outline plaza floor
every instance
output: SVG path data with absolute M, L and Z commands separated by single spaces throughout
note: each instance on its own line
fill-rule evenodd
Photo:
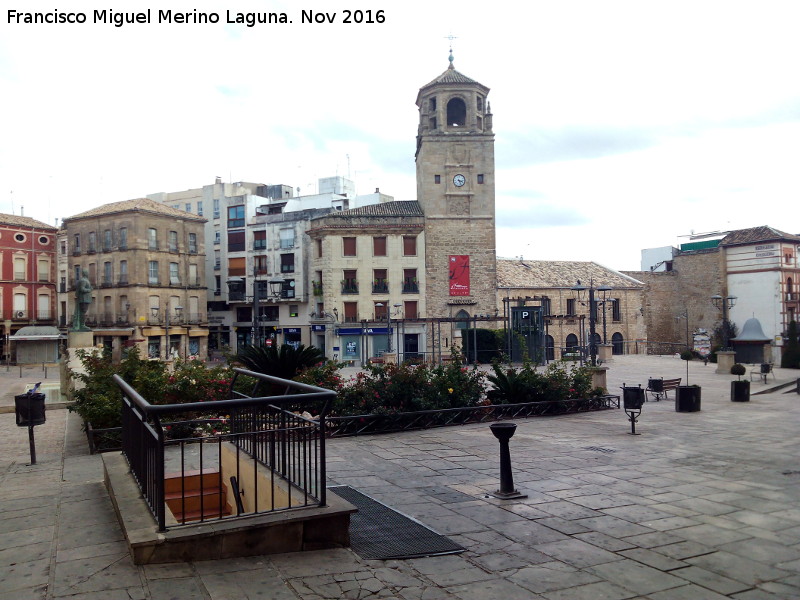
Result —
M 797 379 L 798 372 L 778 369 L 767 385 L 753 380 L 750 403 L 730 403 L 730 374 L 715 374 L 715 365 L 691 362 L 688 382 L 702 386 L 702 411 L 675 413 L 673 401 L 646 402 L 634 437 L 622 410 L 518 420 L 510 446 L 515 485 L 527 498 L 501 501 L 487 495 L 499 486 L 499 446 L 486 424 L 328 441 L 329 484 L 347 484 L 428 525 L 466 548 L 462 554 L 395 561 L 365 561 L 348 549 L 153 566 L 133 566 L 103 483 L 101 457 L 88 455 L 77 418 L 63 409 L 49 410 L 46 424 L 35 428 L 37 464 L 30 467 L 27 431 L 14 425 L 14 414 L 0 414 L 0 600 L 52 598 L 113 599 L 337 599 L 341 598 L 610 600 L 617 599 L 682 600 L 800 598 L 800 398 L 792 387 L 756 395 Z M 686 377 L 686 363 L 672 357 L 624 356 L 609 364 L 608 381 L 612 393 L 623 384 L 646 384 L 648 377 Z M 12 399 L 22 382 L 0 371 L 0 385 Z

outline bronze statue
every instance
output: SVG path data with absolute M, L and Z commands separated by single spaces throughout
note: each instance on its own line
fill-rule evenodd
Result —
M 86 270 L 82 270 L 80 279 L 76 283 L 75 299 L 76 303 L 75 310 L 73 316 L 72 331 L 92 331 L 86 325 L 85 321 L 87 312 L 92 300 L 92 287 Z

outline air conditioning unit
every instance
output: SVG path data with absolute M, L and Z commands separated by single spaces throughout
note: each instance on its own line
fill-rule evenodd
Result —
M 17 311 L 15 314 L 16 318 L 23 318 L 25 315 L 24 311 Z

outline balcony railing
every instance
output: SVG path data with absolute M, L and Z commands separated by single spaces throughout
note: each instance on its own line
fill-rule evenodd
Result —
M 231 494 L 230 505 L 237 505 L 236 514 L 227 515 L 222 501 L 214 502 L 215 508 L 207 512 L 202 510 L 194 522 L 217 521 L 231 517 L 319 507 L 326 505 L 326 417 L 336 395 L 333 391 L 240 369 L 236 369 L 227 399 L 181 404 L 152 405 L 117 374 L 113 379 L 122 392 L 122 452 L 160 531 L 166 531 L 165 456 L 180 463 L 175 472 L 194 470 L 215 472 L 206 485 L 201 481 L 200 486 L 224 488 Z M 259 495 L 254 488 L 246 495 L 239 491 L 251 482 L 242 480 L 229 487 L 230 478 L 242 472 L 257 472 L 266 469 L 265 477 L 254 485 L 272 487 L 271 501 L 259 504 Z M 186 510 L 188 496 L 184 492 L 170 501 L 180 526 L 187 523 Z M 250 396 L 234 391 L 239 376 L 256 380 Z M 215 431 L 199 438 L 172 435 L 178 430 L 193 431 L 198 427 Z M 227 419 L 196 420 L 196 412 L 230 415 Z M 259 395 L 263 390 L 283 390 L 281 395 Z M 304 411 L 318 416 L 312 418 L 302 417 Z M 275 502 L 282 495 L 289 496 L 285 502 Z
M 388 293 L 389 289 L 388 282 L 381 280 L 373 281 L 372 290 L 373 293 Z
M 403 282 L 403 286 L 402 293 L 419 293 L 419 287 L 417 282 L 407 280 Z
M 342 289 L 341 294 L 358 294 L 358 284 L 356 280 L 343 280 L 342 283 Z
M 323 285 L 321 281 L 312 281 L 312 283 L 313 295 L 318 296 L 322 296 L 323 294 Z
M 128 279 L 127 276 L 120 276 L 118 283 L 119 286 L 125 286 L 129 285 Z

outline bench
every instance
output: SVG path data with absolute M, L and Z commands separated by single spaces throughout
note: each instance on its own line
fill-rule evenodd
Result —
M 671 390 L 675 390 L 680 384 L 681 378 L 668 379 L 658 378 L 650 378 L 648 381 L 648 385 L 645 391 L 646 401 L 648 393 L 655 395 L 655 401 L 660 401 L 662 397 L 668 400 L 668 392 Z

